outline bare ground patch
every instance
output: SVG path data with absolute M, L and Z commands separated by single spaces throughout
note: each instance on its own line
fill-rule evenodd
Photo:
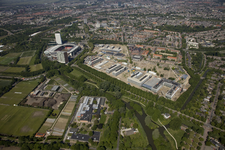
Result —
M 31 130 L 28 126 L 24 126 L 21 128 L 21 132 L 29 132 Z
M 44 113 L 41 111 L 37 111 L 35 112 L 34 112 L 32 117 L 35 117 L 44 116 Z

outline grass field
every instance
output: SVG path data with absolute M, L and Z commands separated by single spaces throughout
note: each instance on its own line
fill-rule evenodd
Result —
M 36 108 L 26 107 L 20 107 L 8 106 L 0 105 L 0 121 L 1 119 L 0 128 L 0 133 L 3 134 L 18 136 L 31 136 L 35 133 L 36 133 L 38 129 L 46 117 L 47 114 L 49 110 Z
M 169 128 L 168 131 L 173 135 L 177 142 L 179 148 L 181 140 L 181 139 L 183 135 L 183 134 L 186 132 L 180 129 L 176 130 L 173 130 Z M 171 144 L 171 146 L 175 148 L 175 143 L 171 136 L 165 131 L 164 132 L 164 133 L 167 138 Z
M 4 66 L 0 66 L 0 72 L 3 72 L 9 68 L 9 67 Z
M 15 104 L 19 104 L 21 100 L 27 96 L 34 88 L 35 87 L 38 85 L 39 80 L 32 80 L 30 81 L 23 81 L 19 83 L 12 89 L 8 92 L 3 95 L 0 99 L 0 103 L 12 105 Z
M 31 72 L 43 69 L 42 64 L 35 64 L 37 65 L 32 65 L 30 66 L 30 70 Z
M 21 55 L 21 53 L 10 53 L 2 57 L 0 57 L 0 64 L 8 64 L 12 62 L 15 58 Z
M 35 57 L 32 57 L 32 58 L 29 65 L 36 65 L 34 64 L 35 60 Z
M 10 85 L 10 84 L 12 80 L 6 79 L 0 79 L 0 88 Z
M 34 55 L 36 51 L 25 51 L 22 55 L 21 57 L 25 57 L 34 56 Z
M 88 79 L 89 77 L 84 74 L 75 68 L 73 68 L 73 72 L 72 70 L 71 74 L 78 78 L 83 75 L 84 76 Z
M 9 67 L 9 68 L 4 71 L 4 72 L 8 72 L 19 73 L 26 70 L 25 69 L 24 67 Z
M 19 62 L 16 64 L 21 65 L 29 65 L 30 62 L 32 58 L 32 56 L 28 56 L 30 57 L 24 57 L 20 58 Z

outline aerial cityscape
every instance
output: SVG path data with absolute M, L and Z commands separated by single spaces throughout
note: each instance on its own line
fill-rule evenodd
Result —
M 137 0 L 91 0 L 87 1 L 71 0 L 0 0 L 0 150 L 135 150 L 225 150 L 225 1 L 221 0 Z

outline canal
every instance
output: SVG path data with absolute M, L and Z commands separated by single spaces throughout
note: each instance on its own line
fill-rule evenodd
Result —
M 152 150 L 157 150 L 156 145 L 155 147 L 154 141 L 152 135 L 152 134 L 154 130 L 155 129 L 150 129 L 145 123 L 145 119 L 147 115 L 146 114 L 144 110 L 143 109 L 142 107 L 142 115 L 141 115 L 136 111 L 135 110 L 135 115 L 139 121 L 143 128 L 148 140 L 149 145 L 152 147 Z M 160 134 L 164 139 L 168 140 L 167 139 L 165 135 L 164 132 L 165 129 L 161 126 L 160 125 L 158 129 Z M 130 105 L 129 103 L 125 103 L 127 108 L 129 109 L 133 109 L 134 110 Z M 156 123 L 152 121 L 154 124 L 159 125 L 157 124 Z M 139 105 L 141 104 L 135 103 Z M 168 127 L 168 125 L 165 126 Z

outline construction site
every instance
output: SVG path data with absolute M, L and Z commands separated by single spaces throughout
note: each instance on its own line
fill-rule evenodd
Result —
M 117 44 L 96 44 L 94 50 L 92 51 L 96 53 L 96 56 L 89 56 L 85 58 L 85 64 L 97 70 L 105 73 L 132 86 L 134 86 L 143 90 L 148 91 L 152 93 L 157 94 L 171 100 L 176 101 L 183 92 L 187 90 L 190 86 L 188 82 L 189 82 L 190 77 L 185 70 L 181 66 L 177 64 L 173 64 L 154 62 L 145 59 L 137 60 L 130 61 L 131 56 L 126 46 Z

